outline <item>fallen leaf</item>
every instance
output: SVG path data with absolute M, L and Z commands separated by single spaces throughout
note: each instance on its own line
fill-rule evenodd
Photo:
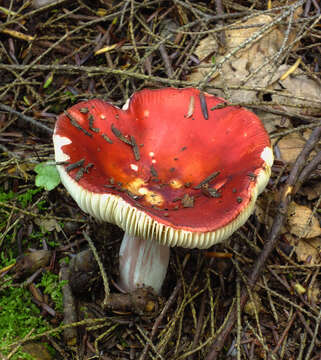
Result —
M 52 253 L 48 250 L 38 250 L 28 252 L 18 257 L 16 263 L 14 267 L 14 278 L 18 279 L 23 278 L 30 275 L 39 269 L 45 267 L 49 264 Z
M 321 238 L 319 237 L 307 240 L 303 239 L 299 239 L 287 233 L 286 238 L 288 241 L 294 248 L 298 261 L 311 264 L 319 264 L 321 259 L 320 255 L 321 243 Z
M 57 221 L 58 220 L 52 219 L 46 219 L 36 218 L 35 221 L 36 224 L 40 227 L 42 232 L 50 232 L 55 230 L 55 231 L 59 232 L 61 231 L 61 227 Z
M 215 37 L 213 36 L 208 36 L 201 40 L 194 53 L 198 57 L 201 62 L 205 60 L 207 61 L 210 59 L 206 59 L 213 53 L 217 53 L 219 48 L 218 44 Z
M 308 186 L 304 186 L 301 190 L 301 191 L 305 197 L 306 195 L 308 200 L 314 200 L 318 198 L 321 194 L 321 182 L 320 182 L 313 184 L 309 184 Z
M 45 188 L 45 190 L 49 191 L 53 190 L 56 186 L 58 186 L 60 182 L 60 178 L 59 174 L 55 165 L 48 163 L 40 163 L 35 166 L 34 171 L 37 173 L 35 181 L 36 186 Z
M 320 98 L 321 88 L 320 84 L 316 80 L 309 78 L 302 70 L 298 69 L 284 80 L 278 80 L 274 87 L 275 90 L 279 90 L 280 95 L 276 94 L 272 94 L 272 101 L 279 103 L 278 108 L 286 112 L 294 113 L 304 115 L 314 115 L 316 116 L 321 114 L 321 100 Z M 278 74 L 284 73 L 288 70 L 290 66 L 283 64 L 278 70 Z M 284 97 L 282 94 L 290 95 L 290 97 Z M 283 105 L 287 103 L 292 106 Z M 297 99 L 302 98 L 304 99 Z
M 306 142 L 297 132 L 286 135 L 279 140 L 277 144 L 277 145 L 280 152 L 281 158 L 284 162 L 290 163 L 294 163 L 297 157 L 300 153 L 304 147 Z
M 217 85 L 224 86 L 226 84 L 237 86 L 244 84 L 253 87 L 267 87 L 272 84 L 280 78 L 281 74 L 274 74 L 275 71 L 273 58 L 284 45 L 291 41 L 295 35 L 295 31 L 293 27 L 285 44 L 285 32 L 281 26 L 274 26 L 265 33 L 260 39 L 241 49 L 227 61 L 220 66 L 220 71 L 215 74 L 212 81 Z M 226 39 L 226 53 L 227 53 L 239 46 L 245 41 L 261 30 L 263 26 L 273 21 L 273 17 L 268 15 L 261 14 L 241 23 L 235 22 L 233 26 L 241 25 L 242 29 L 229 29 L 225 31 Z M 201 63 L 189 77 L 189 80 L 196 82 L 202 80 L 212 66 L 210 57 L 213 53 L 217 64 L 225 57 L 219 53 L 219 46 L 211 34 L 200 41 L 199 45 L 194 52 L 199 58 Z M 245 90 L 229 90 L 228 94 L 231 97 L 227 100 L 238 102 L 246 102 L 257 101 L 258 92 Z M 218 91 L 217 95 L 226 97 L 222 91 Z
M 312 210 L 306 206 L 300 205 L 294 202 L 291 202 L 288 209 L 287 218 L 287 225 L 289 229 L 290 233 L 300 238 L 304 238 L 306 239 L 315 237 L 321 235 L 321 230 L 319 222 L 317 218 L 312 214 Z
M 283 25 L 276 25 L 264 33 L 262 37 L 244 47 L 240 45 L 252 37 L 266 25 L 273 22 L 274 17 L 262 14 L 244 21 L 232 23 L 234 27 L 242 25 L 240 29 L 229 29 L 225 30 L 226 40 L 224 55 L 220 52 L 221 48 L 212 34 L 201 40 L 195 52 L 201 63 L 187 79 L 195 82 L 202 81 L 212 67 L 211 56 L 214 55 L 216 64 L 219 64 L 217 71 L 213 76 L 211 81 L 216 85 L 224 88 L 227 84 L 231 86 L 245 86 L 255 88 L 265 88 L 269 90 L 277 90 L 277 94 L 273 93 L 270 99 L 274 104 L 275 109 L 296 114 L 317 116 L 321 114 L 321 102 L 320 98 L 321 88 L 320 83 L 307 75 L 298 67 L 289 75 L 284 75 L 294 68 L 292 64 L 277 64 L 278 53 L 295 39 L 298 29 L 292 27 L 287 36 Z M 238 89 L 230 89 L 227 91 L 217 90 L 216 95 L 224 97 L 233 102 L 256 102 L 262 99 L 263 92 Z M 239 51 L 222 63 L 224 57 L 237 47 L 241 47 Z M 295 12 L 296 16 L 303 11 L 300 6 Z
M 257 110 L 255 112 L 259 118 L 260 118 L 263 123 L 266 130 L 269 134 L 275 133 L 278 129 L 290 129 L 292 126 L 290 121 L 288 117 L 273 114 L 268 112 Z

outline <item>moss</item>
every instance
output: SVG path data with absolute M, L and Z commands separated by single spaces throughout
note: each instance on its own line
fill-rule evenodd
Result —
M 32 335 L 41 333 L 49 329 L 49 324 L 40 316 L 40 311 L 32 301 L 29 291 L 21 287 L 15 287 L 10 283 L 6 283 L 6 287 L 0 290 L 0 349 L 1 355 L 6 355 L 11 351 L 10 344 L 17 340 L 21 340 L 33 329 Z M 30 355 L 24 354 L 24 356 L 21 352 L 16 354 L 10 359 L 31 359 Z

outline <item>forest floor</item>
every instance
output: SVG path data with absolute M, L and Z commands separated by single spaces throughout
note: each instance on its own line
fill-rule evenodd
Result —
M 58 0 L 39 7 L 40 1 L 2 0 L 0 8 L 0 359 L 250 359 L 321 360 L 321 141 L 321 19 L 318 1 L 223 1 L 151 0 L 142 1 L 82 0 Z M 225 98 L 231 105 L 247 107 L 261 118 L 271 138 L 275 159 L 269 184 L 258 199 L 254 215 L 225 242 L 206 250 L 173 248 L 161 297 L 152 297 L 152 309 L 137 310 L 135 302 L 124 308 L 117 296 L 113 306 L 102 308 L 105 294 L 101 271 L 88 248 L 96 250 L 113 296 L 118 294 L 118 254 L 123 232 L 115 225 L 98 223 L 80 210 L 61 184 L 55 172 L 52 136 L 57 116 L 79 101 L 100 98 L 120 108 L 134 92 L 147 88 L 159 89 L 164 87 L 195 87 L 207 93 Z

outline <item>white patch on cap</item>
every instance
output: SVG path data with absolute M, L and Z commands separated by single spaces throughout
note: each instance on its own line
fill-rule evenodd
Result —
M 101 119 L 106 119 L 106 116 L 103 114 L 100 115 Z
M 150 113 L 150 111 L 146 109 L 145 111 L 144 109 L 143 115 L 146 117 L 148 117 Z
M 54 134 L 53 136 L 53 140 L 55 152 L 55 161 L 58 162 L 67 161 L 70 159 L 69 155 L 65 154 L 62 149 L 63 146 L 71 144 L 72 142 L 69 138 Z
M 156 160 L 154 159 L 151 161 L 154 165 L 156 162 Z
M 130 167 L 132 170 L 137 172 L 138 170 L 138 166 L 135 164 L 130 164 Z
M 272 167 L 274 158 L 272 149 L 269 147 L 265 147 L 262 152 L 261 155 L 261 157 L 269 167 Z

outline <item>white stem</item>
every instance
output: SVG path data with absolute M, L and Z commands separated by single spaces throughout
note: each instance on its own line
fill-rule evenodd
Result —
M 169 262 L 170 250 L 168 246 L 160 245 L 158 242 L 154 241 L 145 240 L 125 233 L 120 249 L 119 259 L 120 267 L 120 276 L 121 286 L 125 291 L 130 292 L 138 288 L 149 286 L 153 288 L 155 292 L 159 294 L 166 275 L 168 264 Z

